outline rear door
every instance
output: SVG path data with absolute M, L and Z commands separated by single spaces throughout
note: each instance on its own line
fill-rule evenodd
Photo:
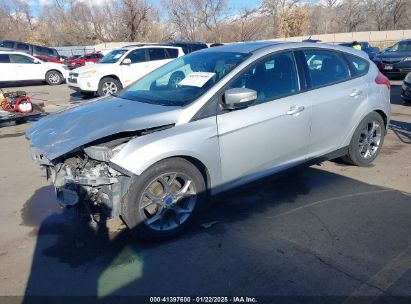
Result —
M 299 81 L 293 52 L 289 51 L 271 55 L 262 59 L 240 74 L 238 78 L 231 83 L 228 88 L 248 88 L 257 91 L 257 102 L 248 108 L 223 112 L 217 116 L 223 182 L 236 184 L 260 174 L 264 175 L 283 168 L 294 165 L 305 160 L 308 149 L 310 135 L 311 113 L 311 100 L 300 93 Z M 219 69 L 215 69 L 217 74 Z
M 34 58 L 25 55 L 19 54 L 10 54 L 9 56 L 12 65 L 15 69 L 16 73 L 16 80 L 20 81 L 23 80 L 39 80 L 44 79 L 45 75 L 43 74 L 42 65 L 41 63 L 36 63 Z
M 15 68 L 12 63 L 11 65 L 10 59 L 8 54 L 0 54 L 0 82 L 7 81 L 15 81 L 16 79 L 16 73 Z
M 149 61 L 150 61 L 149 65 L 146 71 L 148 73 L 171 61 L 173 59 L 168 57 L 169 55 L 167 51 L 166 53 L 166 48 L 147 48 Z M 173 54 L 172 50 L 170 54 Z
M 357 109 L 363 101 L 367 100 L 367 85 L 362 73 L 354 75 L 349 62 L 343 53 L 331 50 L 317 49 L 308 49 L 302 51 L 303 61 L 306 65 L 310 90 L 306 94 L 306 98 L 311 99 L 313 103 L 312 108 L 312 116 L 311 137 L 309 154 L 313 156 L 321 156 L 341 148 L 344 141 L 353 126 L 351 122 Z

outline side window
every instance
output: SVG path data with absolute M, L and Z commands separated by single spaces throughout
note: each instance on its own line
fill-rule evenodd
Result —
M 345 54 L 345 56 L 350 63 L 351 65 L 351 75 L 354 77 L 356 77 L 364 75 L 368 72 L 369 67 L 369 63 L 365 60 L 359 57 L 353 55 L 347 54 Z
M 167 48 L 163 49 L 165 50 L 167 57 L 168 58 L 177 58 L 178 56 L 178 49 Z
M 298 80 L 293 52 L 285 52 L 269 56 L 250 67 L 244 72 L 231 84 L 229 88 L 248 88 L 257 91 L 257 102 L 260 103 L 283 97 L 298 92 Z
M 14 43 L 10 41 L 6 41 L 2 43 L 2 47 L 6 48 L 10 48 L 10 49 L 14 48 Z
M 11 54 L 9 55 L 11 63 L 24 64 L 34 64 L 34 59 L 23 55 L 15 54 Z
M 29 49 L 29 45 L 22 43 L 17 43 L 17 49 L 19 50 L 28 51 Z
M 10 60 L 9 55 L 5 54 L 0 54 L 0 63 L 10 63 Z
M 349 70 L 347 65 L 339 54 L 335 52 L 322 50 L 305 50 L 304 53 L 307 64 L 312 86 L 317 87 L 335 83 L 343 81 L 349 79 Z
M 148 50 L 149 56 L 149 60 L 152 61 L 158 60 L 162 60 L 166 59 L 166 57 L 165 50 L 162 48 L 149 48 Z
M 136 63 L 145 62 L 146 60 L 146 54 L 145 49 L 137 49 L 139 50 L 135 50 L 129 53 L 126 58 L 128 58 L 130 59 L 132 64 Z

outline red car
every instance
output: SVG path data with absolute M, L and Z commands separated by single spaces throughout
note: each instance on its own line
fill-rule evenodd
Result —
M 99 52 L 95 52 L 97 53 L 88 53 L 81 57 L 73 59 L 69 59 L 65 61 L 65 64 L 70 68 L 68 69 L 73 69 L 86 65 L 86 62 L 91 62 L 95 63 L 99 61 L 102 57 L 105 57 Z
M 33 56 L 45 62 L 52 62 L 62 64 L 65 62 L 59 57 L 56 59 L 57 58 L 53 58 L 45 56 L 39 55 L 35 55 L 37 56 Z

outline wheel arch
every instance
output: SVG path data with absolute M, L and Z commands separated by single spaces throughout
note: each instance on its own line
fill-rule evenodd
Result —
M 117 80 L 121 83 L 122 87 L 123 85 L 120 79 L 117 75 L 113 74 L 108 74 L 110 75 L 105 75 L 100 78 L 99 83 L 105 78 L 112 78 Z
M 385 127 L 386 132 L 388 129 L 388 117 L 386 113 L 383 110 L 377 109 L 373 111 L 377 113 L 383 118 L 383 119 Z

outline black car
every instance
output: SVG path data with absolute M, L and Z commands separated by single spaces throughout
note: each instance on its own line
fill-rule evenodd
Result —
M 380 54 L 373 58 L 373 60 L 379 68 L 381 72 L 389 76 L 399 76 L 403 77 L 407 75 L 411 70 L 411 39 L 403 40 L 397 43 Z
M 361 46 L 361 50 L 365 52 L 370 57 L 368 58 L 372 59 L 380 53 L 380 49 L 378 47 L 374 47 L 369 44 L 369 42 L 365 42 L 363 41 L 357 43 Z M 350 42 L 348 43 L 340 43 L 339 45 L 348 47 L 352 47 L 353 43 L 354 42 Z
M 48 57 L 55 60 L 60 60 L 60 56 L 56 49 L 42 46 L 35 45 L 23 42 L 10 40 L 5 40 L 0 42 L 0 47 L 17 50 L 17 51 L 24 52 L 30 55 L 35 56 L 43 56 Z
M 182 48 L 184 53 L 186 54 L 203 49 L 208 48 L 207 44 L 197 41 L 169 41 L 171 42 L 161 43 L 161 45 L 167 45 L 171 46 L 180 47 Z
M 401 96 L 404 101 L 411 103 L 411 73 L 409 73 L 404 80 L 402 87 Z

